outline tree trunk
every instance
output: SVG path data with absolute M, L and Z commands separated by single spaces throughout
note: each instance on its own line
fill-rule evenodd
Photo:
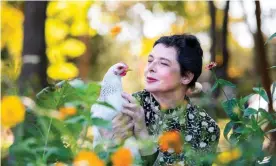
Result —
M 24 15 L 25 13 L 24 30 L 23 50 L 22 57 L 22 68 L 20 76 L 18 81 L 20 93 L 22 94 L 26 93 L 26 89 L 30 88 L 35 92 L 44 87 L 47 86 L 47 77 L 46 73 L 47 63 L 46 51 L 45 36 L 45 25 L 46 13 L 47 1 L 26 1 L 25 4 Z
M 271 81 L 268 68 L 270 66 L 268 66 L 266 50 L 264 46 L 264 40 L 262 35 L 261 26 L 261 12 L 260 3 L 259 1 L 255 1 L 256 11 L 256 15 L 257 31 L 255 37 L 255 41 L 256 53 L 257 62 L 260 62 L 255 66 L 258 68 L 257 70 L 261 76 L 262 82 L 262 84 L 267 93 L 269 99 L 269 103 L 268 107 L 269 113 L 273 114 L 272 101 L 272 97 L 270 89 Z M 276 132 L 271 132 L 273 133 L 269 134 L 269 144 L 266 148 L 265 150 L 269 152 L 271 154 L 275 154 L 276 152 Z M 276 127 L 269 123 L 265 130 L 268 131 Z
M 216 50 L 216 9 L 213 1 L 209 1 L 208 4 L 209 2 L 209 9 L 211 20 L 210 37 L 211 35 L 212 42 L 210 50 L 211 56 L 211 61 L 215 62 Z
M 88 34 L 87 36 L 82 36 L 78 38 L 86 45 L 86 51 L 83 55 L 78 58 L 78 62 L 77 62 L 79 70 L 79 75 L 82 80 L 87 81 L 89 76 L 89 71 L 91 63 L 92 54 L 92 50 Z
M 262 35 L 261 26 L 261 12 L 260 3 L 259 1 L 255 1 L 256 9 L 256 16 L 257 28 L 255 44 L 258 61 L 259 62 L 257 66 L 259 73 L 261 76 L 262 80 L 262 84 L 267 93 L 269 100 L 269 112 L 272 113 L 273 113 L 272 104 L 272 97 L 270 89 L 271 83 L 271 81 L 268 68 L 269 67 L 268 64 L 266 50 L 264 44 L 264 39 Z
M 227 0 L 226 5 L 224 12 L 224 17 L 222 31 L 222 48 L 223 64 L 221 69 L 222 73 L 222 77 L 225 79 L 228 79 L 227 71 L 229 58 L 229 54 L 227 42 L 228 36 L 228 27 L 229 13 L 228 15 L 229 11 L 230 1 L 228 1 Z

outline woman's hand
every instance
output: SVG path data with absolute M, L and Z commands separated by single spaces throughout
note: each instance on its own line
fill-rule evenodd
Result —
M 132 122 L 132 118 L 129 116 L 120 112 L 120 113 L 113 118 L 112 123 L 112 134 L 111 138 L 115 140 L 117 143 L 121 143 L 124 140 L 133 135 L 133 131 L 134 123 Z
M 145 120 L 145 116 L 143 108 L 139 105 L 134 97 L 126 93 L 122 93 L 122 97 L 128 101 L 130 102 L 128 103 L 123 104 L 123 108 L 122 111 L 123 113 L 128 115 L 133 118 L 132 119 L 134 124 L 134 134 L 137 139 L 148 139 L 149 135 L 146 125 Z

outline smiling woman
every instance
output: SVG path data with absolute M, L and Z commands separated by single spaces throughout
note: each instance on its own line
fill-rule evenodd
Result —
M 130 102 L 125 104 L 124 103 L 122 112 L 131 117 L 134 125 L 134 136 L 139 140 L 144 141 L 154 139 L 157 144 L 153 147 L 144 146 L 139 149 L 143 160 L 143 164 L 148 166 L 155 165 L 209 165 L 213 162 L 209 160 L 205 160 L 207 155 L 215 154 L 220 134 L 220 130 L 216 122 L 202 109 L 192 103 L 187 95 L 189 88 L 193 88 L 202 70 L 202 58 L 203 52 L 197 38 L 192 35 L 184 34 L 182 35 L 164 36 L 156 41 L 148 58 L 148 63 L 144 73 L 146 82 L 144 90 L 131 95 L 124 93 L 122 96 Z M 140 102 L 135 102 L 137 100 Z

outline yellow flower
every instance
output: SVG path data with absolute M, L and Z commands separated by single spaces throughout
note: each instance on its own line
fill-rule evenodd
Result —
M 111 28 L 110 32 L 112 36 L 114 36 L 118 35 L 121 31 L 122 30 L 121 26 L 113 26 L 115 27 Z
M 75 20 L 71 26 L 70 33 L 73 36 L 82 36 L 88 34 L 89 25 L 87 24 L 87 20 L 81 20 L 83 21 L 77 20 L 76 22 Z
M 232 159 L 234 160 L 238 160 L 236 159 L 240 158 L 241 154 L 241 151 L 237 148 L 236 148 L 231 151 Z
M 231 160 L 231 153 L 227 151 L 225 152 L 220 153 L 217 157 L 217 159 L 220 163 L 225 164 L 229 163 Z
M 59 45 L 53 45 L 55 46 L 51 46 L 46 49 L 47 56 L 49 61 L 50 61 L 51 64 L 56 63 L 62 63 L 66 61 L 64 54 L 63 56 L 62 47 Z
M 73 164 L 73 166 L 103 166 L 105 165 L 103 161 L 94 153 L 89 151 L 82 151 L 80 152 L 79 152 L 77 156 L 75 158 Z
M 73 78 L 77 76 L 78 74 L 78 70 L 76 66 L 72 63 L 59 63 L 57 64 L 53 64 L 48 67 L 47 72 L 48 76 L 55 80 L 65 80 Z
M 120 148 L 111 156 L 111 160 L 114 166 L 128 166 L 132 165 L 133 159 L 131 152 L 128 149 L 124 148 Z
M 236 148 L 233 149 L 229 151 L 226 151 L 221 153 L 217 156 L 217 160 L 218 162 L 223 164 L 227 164 L 232 161 L 239 159 L 241 155 L 241 153 L 240 149 Z
M 75 58 L 80 56 L 86 51 L 86 47 L 84 43 L 79 40 L 71 38 L 66 40 L 62 43 L 62 50 L 64 55 L 66 55 L 71 58 Z
M 91 28 L 89 28 L 88 32 L 89 36 L 94 37 L 97 33 L 97 31 L 95 29 Z
M 164 132 L 160 137 L 158 143 L 159 141 L 159 146 L 161 151 L 165 152 L 171 149 L 175 151 L 176 153 L 180 153 L 182 151 L 183 141 L 182 141 L 180 133 L 177 131 L 167 131 L 169 132 Z
M 68 4 L 67 2 L 57 1 L 50 1 L 52 2 L 48 2 L 50 3 L 48 4 L 46 12 L 48 17 L 51 17 L 56 15 L 60 12 L 63 11 L 68 8 Z
M 19 123 L 23 121 L 25 117 L 25 108 L 21 101 L 19 97 L 15 96 L 4 96 L 1 102 L 1 122 L 2 126 L 9 128 L 14 126 Z
M 53 164 L 55 165 L 53 166 L 66 166 L 68 165 L 62 162 L 57 162 Z
M 46 42 L 48 46 L 51 45 L 53 45 L 61 41 L 68 35 L 69 31 L 69 26 L 63 22 L 57 19 L 49 18 L 46 20 L 45 27 L 45 32 Z
M 23 26 L 24 14 L 18 9 L 14 7 L 13 6 L 1 1 L 1 50 L 5 48 L 7 49 L 9 55 L 9 60 L 4 62 L 1 67 L 2 72 L 3 76 L 8 78 L 12 80 L 17 80 L 15 79 L 19 76 L 21 65 L 21 57 L 23 38 Z
M 152 49 L 155 41 L 156 41 L 157 38 L 151 38 L 153 39 L 145 38 L 143 39 L 142 40 L 142 47 L 140 55 L 143 56 L 148 56 Z

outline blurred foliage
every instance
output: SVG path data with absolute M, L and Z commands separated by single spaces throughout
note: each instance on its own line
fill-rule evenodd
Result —
M 17 132 L 22 134 L 17 136 L 13 143 L 13 134 L 8 127 L 3 128 L 2 133 L 1 141 L 5 143 L 1 145 L 2 154 L 14 156 L 14 160 L 10 161 L 12 165 L 50 165 L 54 165 L 58 163 L 67 164 L 75 164 L 80 161 L 87 162 L 91 165 L 97 163 L 101 165 L 121 163 L 122 159 L 130 164 L 142 162 L 132 158 L 129 151 L 123 148 L 119 145 L 110 147 L 108 142 L 98 145 L 93 149 L 92 147 L 93 135 L 91 135 L 91 126 L 98 126 L 106 128 L 110 128 L 111 123 L 98 118 L 91 118 L 90 108 L 92 104 L 96 103 L 100 90 L 99 84 L 92 82 L 86 84 L 82 81 L 78 79 L 67 81 L 62 81 L 45 88 L 38 93 L 35 101 L 27 97 L 21 96 L 21 101 L 26 108 L 26 114 L 31 115 L 20 124 L 21 121 L 17 121 Z M 276 114 L 270 114 L 261 109 L 257 110 L 245 107 L 245 104 L 251 95 L 240 98 L 229 98 L 225 101 L 222 101 L 222 105 L 229 118 L 229 121 L 224 128 L 223 135 L 229 143 L 231 148 L 213 155 L 206 155 L 199 160 L 197 153 L 190 151 L 188 146 L 183 147 L 188 156 L 197 158 L 196 163 L 214 161 L 214 165 L 257 165 L 268 155 L 262 149 L 262 147 L 265 136 L 271 132 L 275 132 L 275 129 L 265 132 L 261 128 L 263 124 L 270 123 L 275 126 L 276 124 L 275 118 Z M 175 133 L 171 133 L 166 135 L 161 135 L 160 139 L 164 137 L 164 145 L 169 143 L 165 141 L 172 140 L 181 143 L 182 136 Z M 231 82 L 218 78 L 213 89 L 225 86 L 236 88 Z M 253 88 L 254 93 L 258 94 L 267 99 L 266 92 L 261 87 Z M 3 103 L 7 100 L 2 100 L 2 104 L 9 104 L 9 110 L 17 109 L 16 103 Z M 140 142 L 144 145 L 153 145 L 152 139 L 147 142 Z M 15 114 L 10 115 L 4 115 L 6 119 L 13 119 Z M 108 103 L 99 103 L 104 105 L 108 106 Z M 3 126 L 3 120 L 0 124 Z

